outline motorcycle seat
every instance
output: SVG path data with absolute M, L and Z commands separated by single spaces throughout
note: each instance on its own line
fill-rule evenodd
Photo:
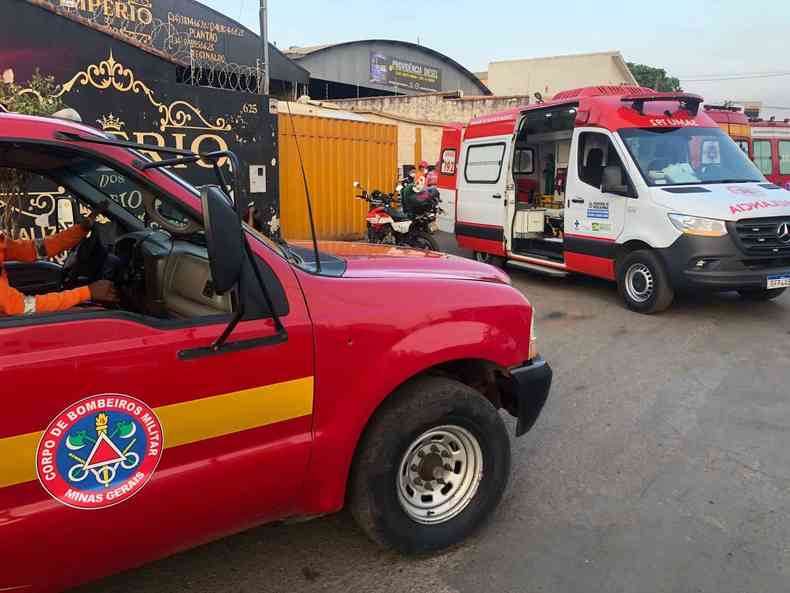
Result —
M 386 208 L 387 213 L 392 217 L 395 222 L 400 222 L 409 219 L 409 216 L 402 211 L 398 209 L 394 208 Z

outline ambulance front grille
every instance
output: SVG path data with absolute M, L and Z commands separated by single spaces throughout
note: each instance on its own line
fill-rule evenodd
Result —
M 790 217 L 774 217 L 770 218 L 750 219 L 738 221 L 735 225 L 736 235 L 741 247 L 746 254 L 752 256 L 773 257 L 790 255 L 790 236 L 784 232 L 790 230 Z

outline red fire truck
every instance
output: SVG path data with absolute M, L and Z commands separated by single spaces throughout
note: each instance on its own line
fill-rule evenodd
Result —
M 751 123 L 752 147 L 752 153 L 754 162 L 767 179 L 786 189 L 790 190 L 790 119 L 779 122 L 773 121 L 755 121 Z
M 55 591 L 122 570 L 267 521 L 332 513 L 345 504 L 373 540 L 402 552 L 437 550 L 460 540 L 490 515 L 501 499 L 510 471 L 510 444 L 499 408 L 517 417 L 516 434 L 525 434 L 534 424 L 548 396 L 552 371 L 535 350 L 532 307 L 501 270 L 461 258 L 385 246 L 333 243 L 304 246 L 273 242 L 241 224 L 240 183 L 222 173 L 218 163 L 228 158 L 239 172 L 238 160 L 230 150 L 198 155 L 173 149 L 174 159 L 152 162 L 142 155 L 145 147 L 115 140 L 89 127 L 68 122 L 0 113 L 0 166 L 37 174 L 66 187 L 88 211 L 107 207 L 105 222 L 82 242 L 63 269 L 49 261 L 3 262 L 2 274 L 23 293 L 49 292 L 110 278 L 122 296 L 120 306 L 106 308 L 90 302 L 66 311 L 0 318 L 0 386 L 4 407 L 0 419 L 0 591 Z M 198 190 L 165 168 L 199 161 L 216 164 L 218 183 Z M 121 177 L 144 196 L 146 218 L 138 217 L 101 184 L 105 176 Z

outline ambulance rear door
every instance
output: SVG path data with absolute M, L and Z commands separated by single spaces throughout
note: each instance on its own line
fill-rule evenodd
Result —
M 442 201 L 440 205 L 442 212 L 437 216 L 440 230 L 447 233 L 454 233 L 456 218 L 456 205 L 458 174 L 458 162 L 463 128 L 462 124 L 452 124 L 444 128 L 440 156 L 438 167 L 438 187 Z

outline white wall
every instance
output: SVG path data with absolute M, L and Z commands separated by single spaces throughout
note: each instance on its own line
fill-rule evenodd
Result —
M 488 78 L 488 86 L 495 95 L 532 95 L 538 91 L 547 99 L 561 91 L 587 86 L 606 85 L 635 84 L 633 78 L 619 65 L 616 53 L 599 53 L 510 61 L 494 62 L 489 65 Z

